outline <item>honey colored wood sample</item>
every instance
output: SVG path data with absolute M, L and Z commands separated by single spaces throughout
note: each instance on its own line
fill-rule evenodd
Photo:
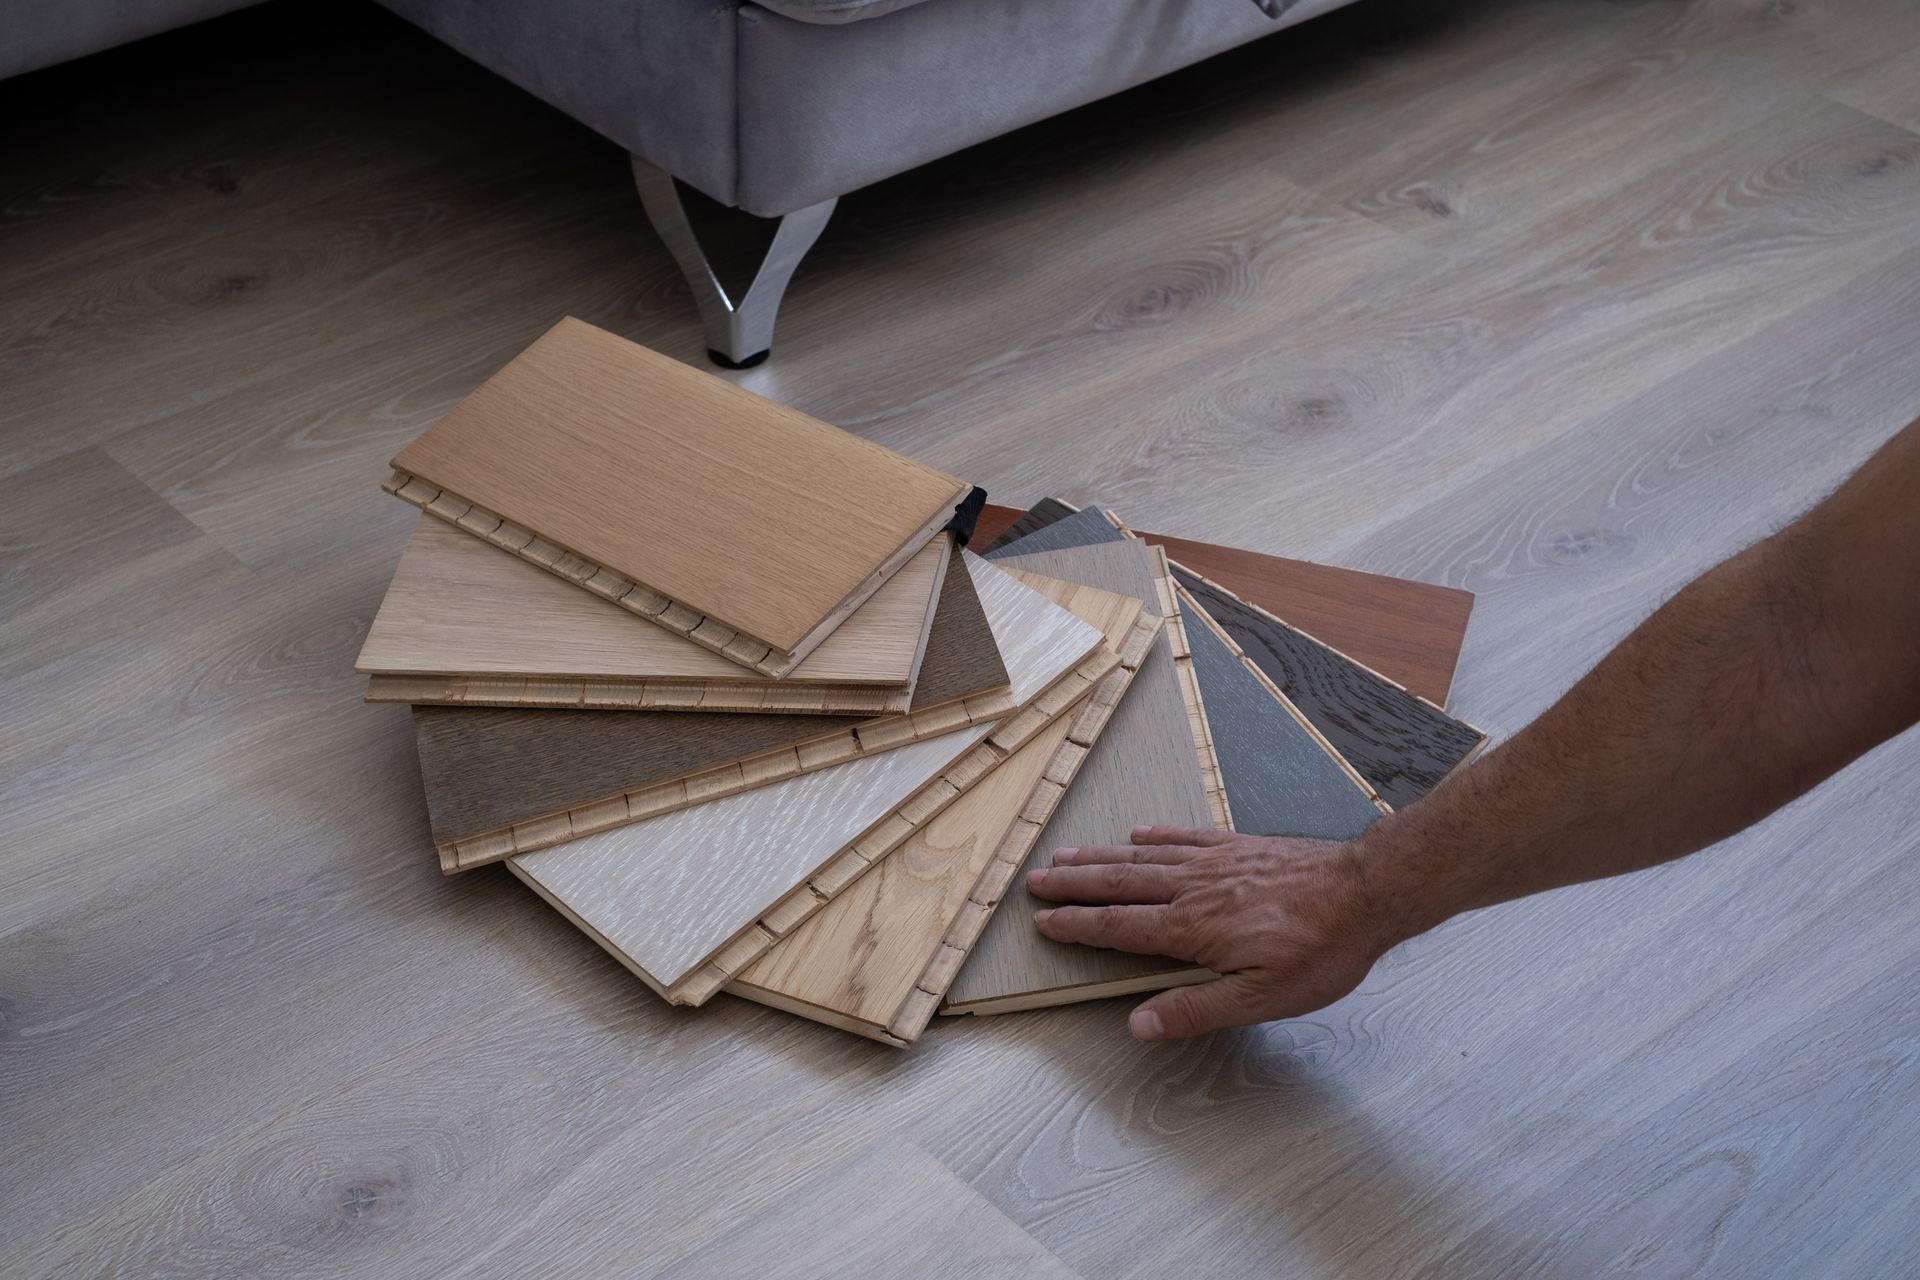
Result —
M 1150 650 L 1112 718 L 1007 890 L 949 990 L 941 1012 L 993 1012 L 1078 1000 L 1080 991 L 1123 985 L 1127 979 L 1160 983 L 1165 961 L 1058 944 L 1040 936 L 1031 923 L 1037 905 L 1025 887 L 1024 872 L 1048 859 L 1056 847 L 1126 842 L 1135 824 L 1156 823 L 1205 828 L 1214 817 L 1174 658 L 1183 647 L 1169 640 L 1180 620 L 1176 615 Z M 999 557 L 994 562 L 1124 590 L 1123 582 L 1144 583 L 1155 594 L 1150 609 L 1164 610 L 1154 569 L 1160 558 L 1139 542 L 1123 539 L 1022 556 Z
M 1107 597 L 1132 609 L 1112 609 L 1102 631 L 1121 660 L 1072 714 L 1050 725 L 968 790 L 889 857 L 727 984 L 730 993 L 900 1047 L 915 1041 L 1116 707 L 1163 624 L 1136 601 Z M 1094 589 L 1021 575 L 1024 580 L 1093 621 Z M 1050 586 L 1069 586 L 1071 598 L 1052 592 Z
M 671 1003 L 698 1004 L 936 815 L 968 787 L 1076 703 L 1119 662 L 1095 628 L 976 557 L 966 556 L 1022 704 L 1018 712 L 995 725 L 974 726 L 506 860 L 509 868 Z
M 1214 582 L 1437 705 L 1445 707 L 1472 610 L 1473 594 L 1467 591 L 1136 530 L 1143 540 L 1166 548 L 1172 561 Z M 1043 499 L 1029 513 L 988 503 L 977 521 L 973 544 L 993 551 L 996 539 L 1018 522 L 1024 530 L 1040 527 L 1076 508 L 1056 499 Z
M 1484 732 L 1451 716 L 1429 702 L 1202 577 L 1176 566 L 1174 572 L 1182 591 L 1200 605 L 1234 646 L 1288 701 L 1389 807 L 1402 807 L 1416 801 L 1473 758 L 1488 741 Z
M 356 670 L 370 674 L 368 700 L 465 705 L 650 708 L 683 710 L 858 714 L 905 712 L 933 625 L 969 627 L 975 640 L 988 634 L 966 573 L 947 573 L 952 539 L 942 536 L 929 543 L 782 681 L 729 662 L 689 639 L 659 628 L 446 524 L 422 515 L 356 660 Z M 968 643 L 985 675 L 998 666 L 990 643 Z
M 784 676 L 946 524 L 970 487 L 944 473 L 578 320 L 567 317 L 395 456 L 388 490 L 441 518 L 737 662 L 774 676 Z

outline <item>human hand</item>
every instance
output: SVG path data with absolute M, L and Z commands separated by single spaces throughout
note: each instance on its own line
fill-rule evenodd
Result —
M 1302 1015 L 1329 1004 L 1356 988 L 1385 950 L 1413 933 L 1368 882 L 1354 845 L 1169 827 L 1136 827 L 1132 844 L 1055 850 L 1053 866 L 1029 872 L 1029 891 L 1046 901 L 1073 904 L 1036 912 L 1036 927 L 1048 938 L 1193 961 L 1222 976 L 1214 980 L 1161 993 L 1134 1009 L 1128 1022 L 1133 1035 L 1144 1040 L 1183 1038 L 1222 1028 Z

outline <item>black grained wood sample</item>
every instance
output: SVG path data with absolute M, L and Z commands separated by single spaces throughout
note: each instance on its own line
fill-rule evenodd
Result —
M 1423 797 L 1484 744 L 1484 734 L 1209 582 L 1175 566 L 1175 577 L 1233 640 L 1389 805 L 1399 809 Z

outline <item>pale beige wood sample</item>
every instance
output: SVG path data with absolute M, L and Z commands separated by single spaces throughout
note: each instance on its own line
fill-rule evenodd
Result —
M 782 680 L 760 675 L 675 632 L 640 621 L 626 611 L 423 513 L 394 575 L 354 667 L 370 676 L 368 700 L 467 705 L 592 707 L 783 713 L 888 714 L 906 710 L 950 556 L 951 538 L 935 537 Z
M 994 563 L 1125 591 L 1131 584 L 1152 596 L 1148 608 L 1166 622 L 1113 716 L 1019 870 L 1041 865 L 1055 847 L 1126 842 L 1133 825 L 1148 823 L 1198 827 L 1217 826 L 1226 803 L 1196 683 L 1190 681 L 1191 661 L 1164 552 L 1125 538 L 1019 556 L 1004 555 Z M 1203 969 L 1169 972 L 1166 960 L 1056 943 L 1040 936 L 1031 923 L 1037 905 L 1018 873 L 1008 884 L 1003 905 L 986 921 L 981 937 L 950 985 L 939 1011 L 943 1013 L 999 1013 L 1202 980 L 1210 975 Z
M 934 816 L 983 774 L 1063 713 L 1119 662 L 1094 627 L 976 556 L 965 555 L 1022 707 L 1005 720 L 923 740 L 752 790 L 508 859 L 506 865 L 662 996 L 675 1003 L 698 1004 Z
M 1163 625 L 1136 600 L 1015 571 L 1017 578 L 1099 625 L 1120 663 L 1089 692 L 1085 703 L 1032 738 L 875 868 L 732 980 L 725 989 L 734 994 L 899 1047 L 912 1043 L 924 1028 L 998 901 L 1087 755 Z
M 971 487 L 955 478 L 570 316 L 562 320 L 394 457 L 388 492 L 733 661 L 774 676 L 785 676 L 946 524 Z

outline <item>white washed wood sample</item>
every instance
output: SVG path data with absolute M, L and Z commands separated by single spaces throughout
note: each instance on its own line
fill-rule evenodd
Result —
M 422 514 L 369 630 L 354 669 L 370 676 L 368 700 L 465 705 L 594 707 L 780 713 L 887 714 L 906 709 L 948 562 L 951 538 L 931 541 L 783 679 L 776 680 L 721 657 L 697 642 L 655 625 L 440 520 Z
M 1056 580 L 1021 577 L 1086 618 L 1104 617 L 1102 630 L 1121 663 L 1094 687 L 1083 704 L 1029 740 L 881 863 L 738 975 L 726 988 L 730 993 L 899 1047 L 917 1039 L 998 901 L 1071 782 L 1161 629 L 1161 620 L 1145 611 L 1143 602 Z
M 1119 660 L 1104 647 L 1100 631 L 983 560 L 966 557 L 1022 710 L 998 725 L 975 726 L 507 860 L 507 865 L 657 991 L 676 1003 L 701 1004 L 727 980 L 937 813 L 969 784 L 1060 715 Z

